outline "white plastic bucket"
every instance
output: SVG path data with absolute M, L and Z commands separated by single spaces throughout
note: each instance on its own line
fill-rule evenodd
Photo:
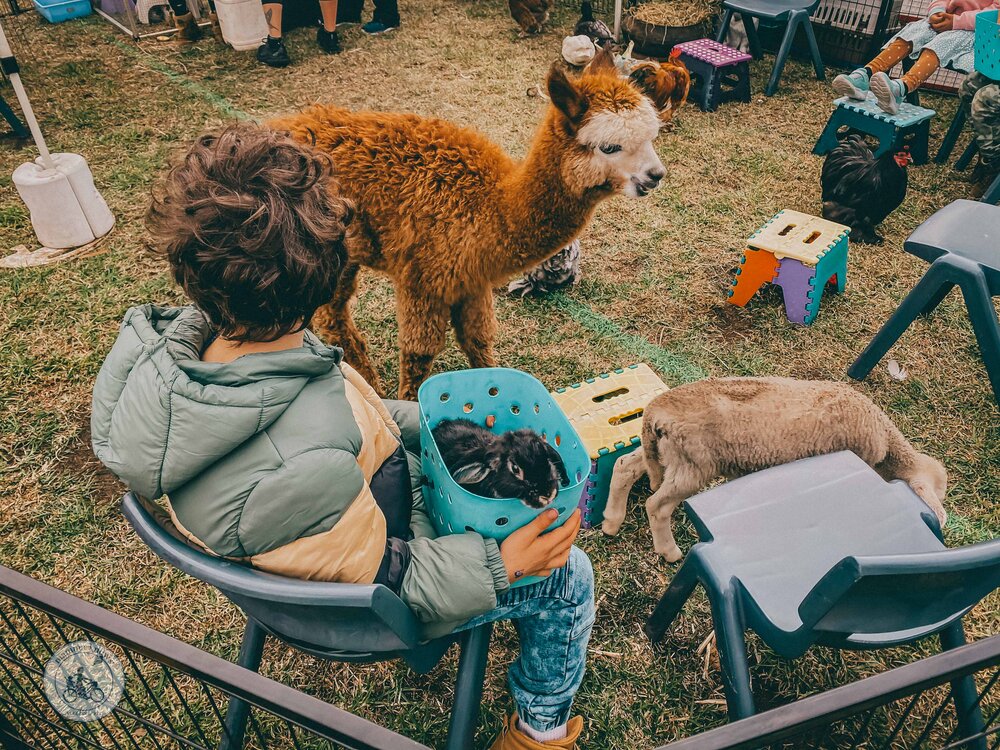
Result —
M 231 45 L 234 49 L 242 51 L 256 49 L 267 35 L 268 30 L 262 7 L 261 0 L 216 0 L 216 11 L 223 36 L 226 42 Z
M 83 156 L 71 153 L 50 154 L 56 169 L 45 169 L 40 159 L 20 165 L 14 172 L 12 178 L 20 196 L 29 209 L 33 227 L 41 245 L 52 248 L 73 248 L 89 243 L 110 231 L 114 224 L 114 217 L 94 185 L 92 175 Z

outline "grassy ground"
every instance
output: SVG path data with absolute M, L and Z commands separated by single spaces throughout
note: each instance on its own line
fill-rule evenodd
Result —
M 205 586 L 165 569 L 129 531 L 116 508 L 121 487 L 97 466 L 88 446 L 89 388 L 125 309 L 138 302 L 182 300 L 157 262 L 146 255 L 140 220 L 151 184 L 172 151 L 203 130 L 238 116 L 265 117 L 320 100 L 358 107 L 413 110 L 477 127 L 515 154 L 522 155 L 543 104 L 524 93 L 542 77 L 574 19 L 563 12 L 544 36 L 518 40 L 501 1 L 431 0 L 403 4 L 404 28 L 395 35 L 371 40 L 349 30 L 343 55 L 322 57 L 304 29 L 289 36 L 294 67 L 274 72 L 209 40 L 182 51 L 155 41 L 136 46 L 97 18 L 50 27 L 27 17 L 16 22 L 14 42 L 51 147 L 85 154 L 119 221 L 104 256 L 49 268 L 0 274 L 0 561 L 222 656 L 234 659 L 243 621 L 238 611 Z M 669 172 L 663 188 L 643 201 L 614 200 L 603 205 L 584 237 L 583 282 L 571 292 L 536 301 L 499 301 L 503 363 L 533 372 L 552 388 L 634 361 L 649 361 L 671 384 L 708 375 L 770 374 L 837 379 L 925 268 L 900 248 L 906 235 L 933 211 L 970 191 L 945 167 L 912 168 L 909 200 L 887 221 L 885 246 L 854 248 L 847 296 L 827 299 L 811 328 L 791 327 L 772 293 L 739 310 L 725 303 L 725 290 L 746 236 L 781 207 L 817 212 L 820 160 L 808 153 L 828 114 L 830 91 L 797 63 L 785 72 L 780 95 L 706 114 L 688 106 L 657 145 Z M 586 532 L 579 543 L 594 559 L 600 609 L 578 708 L 588 719 L 586 747 L 631 749 L 682 737 L 725 721 L 718 670 L 704 670 L 696 649 L 712 627 L 703 600 L 688 609 L 664 651 L 654 654 L 640 632 L 643 619 L 675 568 L 654 557 L 640 502 L 636 502 L 618 539 Z M 998 415 L 959 299 L 952 296 L 935 316 L 914 326 L 893 353 L 911 375 L 898 383 L 881 367 L 859 388 L 883 405 L 917 446 L 943 459 L 951 474 L 947 542 L 957 546 L 993 537 L 1000 526 L 994 499 L 1000 494 Z M 445 734 L 453 660 L 423 678 L 395 665 L 360 668 L 323 664 L 273 645 L 265 658 L 265 673 L 436 746 Z M 852 656 L 817 648 L 793 665 L 754 643 L 754 683 L 762 706 L 776 705 L 911 660 L 923 649 Z M 387 383 L 396 380 L 391 289 L 371 277 L 364 284 L 358 314 Z M 27 214 L 7 176 L 34 151 L 12 141 L 0 149 L 0 248 L 34 241 Z M 485 742 L 509 707 L 502 670 L 513 654 L 513 631 L 503 627 L 491 661 L 481 742 Z M 970 635 L 981 637 L 1000 631 L 1000 601 L 993 596 L 968 617 Z M 944 116 L 934 121 L 937 140 L 954 107 L 953 99 L 926 97 Z M 436 365 L 441 371 L 466 364 L 452 344 Z M 753 65 L 754 91 L 761 92 L 771 59 Z

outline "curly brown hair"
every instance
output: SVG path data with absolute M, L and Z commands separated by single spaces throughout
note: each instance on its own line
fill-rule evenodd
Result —
M 284 134 L 248 122 L 229 126 L 217 134 L 202 135 L 155 189 L 145 222 L 154 240 L 154 249 L 168 259 L 174 278 L 222 337 L 240 341 L 271 341 L 307 327 L 317 308 L 331 300 L 347 257 L 348 227 L 354 216 L 353 204 L 340 196 L 328 156 Z

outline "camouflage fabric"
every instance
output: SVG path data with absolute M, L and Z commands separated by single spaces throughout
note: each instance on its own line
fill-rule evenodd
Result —
M 981 159 L 987 166 L 1000 168 L 1000 82 L 995 81 L 979 73 L 971 73 L 964 81 L 960 90 L 961 103 L 967 110 L 980 150 Z

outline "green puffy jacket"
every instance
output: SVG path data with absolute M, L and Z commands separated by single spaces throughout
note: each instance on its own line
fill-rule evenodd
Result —
M 119 337 L 100 370 L 93 393 L 92 438 L 95 455 L 136 493 L 151 500 L 166 495 L 167 508 L 177 529 L 193 544 L 218 556 L 245 561 L 263 570 L 304 579 L 367 583 L 378 581 L 396 589 L 434 637 L 496 606 L 496 596 L 508 588 L 507 573 L 495 541 L 472 533 L 435 538 L 419 489 L 419 432 L 415 403 L 383 402 L 354 370 L 341 361 L 341 349 L 325 346 L 308 331 L 303 348 L 247 355 L 225 364 L 201 362 L 200 355 L 213 336 L 208 322 L 194 307 L 167 308 L 148 305 L 128 310 Z

